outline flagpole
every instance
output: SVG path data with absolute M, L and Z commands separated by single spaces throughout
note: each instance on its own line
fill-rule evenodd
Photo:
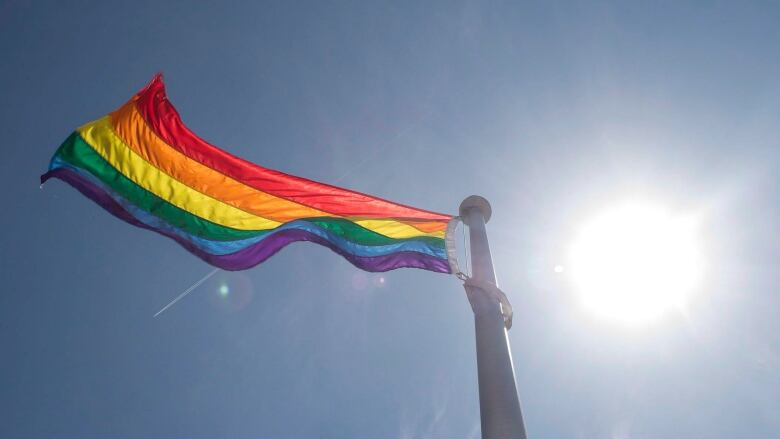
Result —
M 509 342 L 499 301 L 481 289 L 467 288 L 467 295 L 474 313 L 482 439 L 525 439 L 526 435 L 517 390 Z M 460 206 L 460 215 L 469 229 L 473 281 L 497 284 L 485 226 L 491 215 L 490 203 L 483 197 L 472 195 L 463 200 Z

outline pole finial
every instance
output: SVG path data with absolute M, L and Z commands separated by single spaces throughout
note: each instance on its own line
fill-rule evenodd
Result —
M 481 196 L 477 195 L 471 195 L 463 200 L 459 208 L 459 215 L 465 218 L 469 209 L 477 209 L 482 213 L 485 223 L 487 223 L 491 217 L 492 213 L 492 209 L 488 200 Z

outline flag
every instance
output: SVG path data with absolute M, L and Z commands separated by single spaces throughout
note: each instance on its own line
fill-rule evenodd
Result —
M 172 239 L 208 263 L 225 270 L 243 270 L 259 264 L 292 242 L 307 241 L 326 246 L 362 270 L 381 271 L 410 267 L 445 273 L 454 272 L 447 254 L 455 254 L 445 241 L 451 243 L 452 216 L 416 208 L 372 196 L 268 169 L 237 157 L 204 141 L 187 128 L 166 95 L 162 75 L 157 75 L 150 83 L 117 110 L 74 131 L 58 149 L 41 181 L 57 178 L 68 183 L 118 218 L 136 226 L 155 231 Z

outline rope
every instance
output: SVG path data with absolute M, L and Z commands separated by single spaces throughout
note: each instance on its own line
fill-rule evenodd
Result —
M 463 226 L 463 245 L 465 261 L 467 277 L 471 277 L 472 273 L 472 267 L 470 251 L 470 235 L 467 231 L 467 226 L 464 221 Z

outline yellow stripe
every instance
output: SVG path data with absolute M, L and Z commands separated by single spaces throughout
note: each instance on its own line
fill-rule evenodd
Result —
M 195 190 L 162 172 L 128 147 L 113 130 L 109 115 L 77 129 L 80 135 L 102 157 L 116 169 L 136 184 L 178 207 L 200 217 L 220 225 L 240 230 L 265 230 L 277 227 L 282 223 L 246 212 Z M 444 231 L 425 233 L 411 226 L 394 220 L 366 219 L 367 220 L 352 220 L 363 227 L 392 238 L 407 238 L 419 236 L 429 236 L 443 238 Z
M 365 228 L 392 238 L 406 238 L 420 236 L 427 236 L 440 238 L 444 238 L 446 231 L 423 232 L 409 225 L 397 221 L 391 220 L 371 219 L 359 220 L 349 219 L 353 222 Z
M 129 179 L 140 186 L 176 206 L 200 217 L 221 225 L 241 230 L 265 230 L 278 227 L 281 223 L 247 213 L 194 190 L 169 176 L 147 162 L 127 147 L 111 128 L 109 117 L 105 116 L 78 129 L 81 136 L 110 164 Z

